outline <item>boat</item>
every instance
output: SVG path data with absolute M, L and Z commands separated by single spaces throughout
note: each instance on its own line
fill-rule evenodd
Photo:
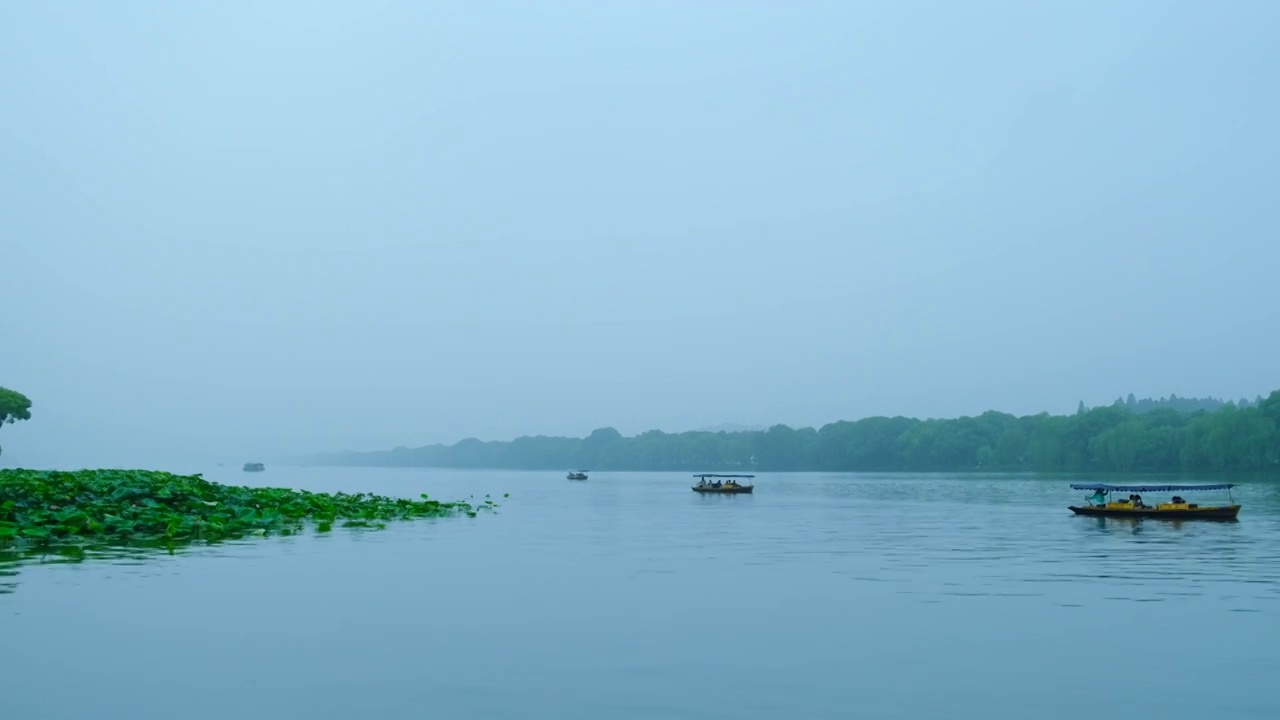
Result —
M 243 467 L 243 472 L 261 472 L 265 470 L 265 467 L 263 463 L 245 463 Z
M 1085 506 L 1069 506 L 1070 511 L 1078 515 L 1105 517 L 1127 517 L 1177 519 L 1235 520 L 1241 508 L 1231 496 L 1230 490 L 1235 485 L 1228 483 L 1205 485 L 1179 485 L 1149 484 L 1137 485 L 1071 484 L 1072 489 L 1093 491 Z M 1175 494 L 1169 502 L 1160 502 L 1153 506 L 1144 503 L 1139 493 L 1176 493 L 1213 490 L 1228 490 L 1228 505 L 1203 505 L 1189 502 Z M 1127 493 L 1129 497 L 1122 499 L 1113 499 L 1113 493 Z
M 693 476 L 699 479 L 699 483 L 691 487 L 693 491 L 701 493 L 734 494 L 753 493 L 753 484 L 738 483 L 738 479 L 752 479 L 754 475 L 697 474 Z M 708 478 L 715 478 L 709 482 Z
M 567 474 L 567 479 L 572 480 L 587 480 L 588 477 L 585 471 L 579 471 L 575 472 L 571 471 Z

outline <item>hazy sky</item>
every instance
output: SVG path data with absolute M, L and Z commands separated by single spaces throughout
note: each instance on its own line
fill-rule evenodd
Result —
M 540 2 L 306 2 L 262 3 L 12 2 L 0 8 L 0 382 L 33 397 L 33 420 L 0 430 L 6 464 L 64 459 L 131 464 L 161 458 L 249 460 L 296 452 L 589 432 L 596 427 L 679 430 L 723 422 L 813 424 L 877 414 L 953 416 L 994 408 L 1021 414 L 1106 402 L 1121 394 L 1250 396 L 1280 388 L 1280 213 L 1280 3 L 1270 2 Z

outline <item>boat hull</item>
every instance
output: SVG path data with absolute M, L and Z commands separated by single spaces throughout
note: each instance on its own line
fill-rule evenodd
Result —
M 1172 508 L 1168 509 L 1148 508 L 1108 508 L 1100 506 L 1068 506 L 1074 514 L 1097 517 L 1112 517 L 1170 519 L 1178 519 L 1235 520 L 1241 508 L 1240 504 L 1229 506 L 1211 506 L 1192 508 Z
M 745 494 L 753 492 L 753 486 L 721 487 L 717 488 L 713 487 L 703 487 L 693 486 L 692 490 L 699 493 L 716 494 Z

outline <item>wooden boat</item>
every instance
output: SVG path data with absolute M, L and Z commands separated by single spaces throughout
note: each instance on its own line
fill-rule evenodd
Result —
M 264 464 L 260 463 L 246 463 L 243 467 L 243 471 L 248 472 L 261 472 L 265 470 Z
M 1078 515 L 1101 517 L 1130 517 L 1168 519 L 1178 519 L 1235 520 L 1241 508 L 1231 496 L 1230 489 L 1235 485 L 1227 483 L 1207 485 L 1135 485 L 1071 484 L 1072 489 L 1095 491 L 1084 506 L 1069 506 L 1070 511 Z M 1177 495 L 1170 501 L 1147 506 L 1141 499 L 1141 492 L 1169 493 L 1211 490 L 1228 490 L 1228 505 L 1203 505 L 1188 502 Z M 1130 493 L 1126 499 L 1112 499 L 1112 493 Z
M 571 471 L 567 474 L 567 479 L 572 480 L 587 480 L 588 477 L 585 471 L 579 471 L 575 472 Z
M 701 493 L 734 494 L 753 493 L 753 485 L 738 483 L 737 479 L 749 479 L 755 477 L 751 475 L 697 474 L 693 476 L 700 479 L 697 485 L 692 486 L 693 491 Z M 716 480 L 708 482 L 708 478 L 715 478 Z

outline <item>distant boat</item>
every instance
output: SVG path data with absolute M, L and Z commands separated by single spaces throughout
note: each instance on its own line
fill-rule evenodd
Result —
M 751 475 L 737 475 L 731 474 L 727 475 L 715 474 L 698 474 L 693 476 L 699 478 L 699 483 L 692 487 L 693 491 L 701 493 L 734 494 L 753 493 L 753 485 L 739 483 L 737 479 L 749 479 L 755 477 Z M 708 477 L 714 480 L 708 481 Z
M 587 480 L 588 477 L 585 471 L 579 471 L 575 472 L 571 471 L 567 474 L 567 479 L 572 480 Z
M 1088 484 L 1071 484 L 1072 489 L 1094 491 L 1093 495 L 1087 499 L 1088 504 L 1084 506 L 1069 506 L 1070 511 L 1078 515 L 1101 517 L 1131 517 L 1173 519 L 1235 520 L 1241 508 L 1231 496 L 1230 490 L 1235 485 L 1228 483 L 1209 485 L 1173 485 L 1155 484 L 1133 485 L 1112 485 L 1092 483 Z M 1141 500 L 1141 492 L 1166 493 L 1209 490 L 1228 490 L 1228 505 L 1203 505 L 1191 503 L 1176 495 L 1167 503 L 1162 502 L 1150 507 Z M 1112 499 L 1111 494 L 1120 492 L 1132 493 L 1125 499 Z
M 265 470 L 265 467 L 263 463 L 246 463 L 243 467 L 243 472 L 261 472 Z

